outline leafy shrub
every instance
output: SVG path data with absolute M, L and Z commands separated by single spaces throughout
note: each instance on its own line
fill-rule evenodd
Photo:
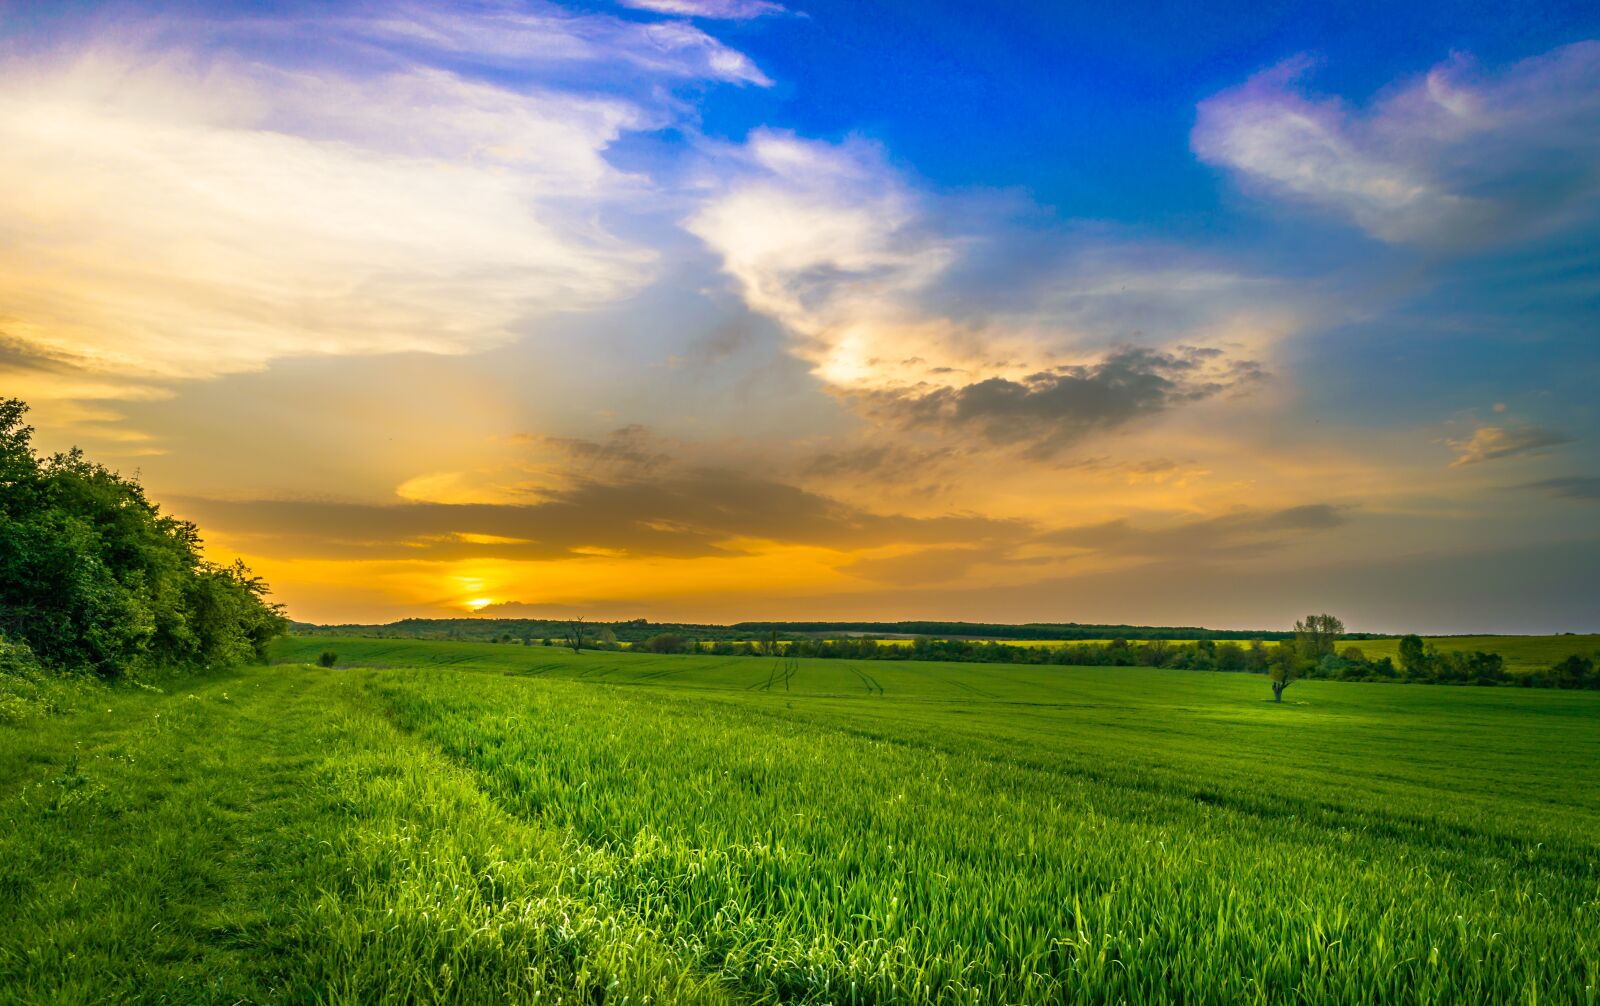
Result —
M 1547 669 L 1524 676 L 1520 683 L 1532 687 L 1550 687 L 1564 689 L 1600 689 L 1600 674 L 1596 673 L 1596 662 L 1580 654 L 1573 654 Z
M 287 626 L 279 608 L 265 601 L 267 586 L 240 562 L 223 567 L 203 559 L 196 525 L 165 514 L 147 498 L 141 485 L 85 458 L 78 449 L 40 459 L 31 446 L 31 428 L 21 422 L 28 407 L 16 399 L 0 399 L 0 633 L 26 643 L 42 664 L 59 669 L 89 669 L 109 678 L 130 671 L 223 665 L 265 657 L 268 643 Z
M 334 651 L 328 650 L 322 652 L 318 658 L 318 666 L 325 668 L 330 668 L 334 667 L 338 659 L 338 654 Z
M 653 653 L 668 654 L 687 653 L 691 651 L 691 642 L 687 637 L 674 633 L 662 633 L 651 637 L 642 644 L 642 649 Z

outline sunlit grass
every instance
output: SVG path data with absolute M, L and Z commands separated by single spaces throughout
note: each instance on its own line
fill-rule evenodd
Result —
M 76 709 L 0 730 L 0 1000 L 222 1002 L 808 1002 L 856 1003 L 1221 1002 L 1595 1002 L 1600 953 L 1600 694 L 1298 682 L 1278 707 L 1258 676 L 1158 670 L 657 656 L 571 652 L 548 647 L 317 638 L 283 644 L 285 660 L 339 652 L 336 668 L 260 667 L 160 693 L 103 689 L 82 694 Z

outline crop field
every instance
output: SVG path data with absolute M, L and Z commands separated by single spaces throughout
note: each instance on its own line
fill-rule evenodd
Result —
M 0 1001 L 673 1003 L 1428 1002 L 1600 1002 L 1600 693 L 1297 682 L 1277 706 L 1261 676 L 1136 669 L 581 653 L 551 647 L 322 638 L 280 640 L 276 665 L 227 672 L 171 690 L 103 689 L 64 714 L 0 731 Z M 308 667 L 324 649 L 339 654 L 334 669 Z
M 1467 636 L 1423 637 L 1440 652 L 1482 651 L 1501 654 L 1505 661 L 1506 669 L 1513 673 L 1524 673 L 1545 669 L 1573 654 L 1592 656 L 1600 652 L 1600 635 L 1573 635 L 1536 636 Z M 1398 661 L 1399 639 L 1354 640 L 1350 645 L 1358 646 L 1370 658 L 1378 659 L 1386 656 Z
M 1570 634 L 1537 636 L 1465 636 L 1423 637 L 1440 652 L 1489 652 L 1501 655 L 1509 672 L 1519 674 L 1546 669 L 1573 654 L 1592 657 L 1600 652 L 1600 635 Z M 1349 640 L 1345 645 L 1357 647 L 1370 659 L 1388 658 L 1399 663 L 1399 637 L 1386 638 Z M 1111 639 L 1065 640 L 997 640 L 1009 647 L 1031 648 L 1038 647 L 1054 648 L 1066 645 L 1106 645 Z M 878 639 L 879 647 L 911 646 L 913 641 L 908 639 Z M 1165 640 L 1172 645 L 1194 643 L 1193 639 Z M 1278 646 L 1279 640 L 1263 640 L 1263 646 L 1270 648 Z M 1249 646 L 1249 641 L 1235 640 L 1238 645 Z M 1143 646 L 1145 641 L 1135 640 L 1133 646 Z

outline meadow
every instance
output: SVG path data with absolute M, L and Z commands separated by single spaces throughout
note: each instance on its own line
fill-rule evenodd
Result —
M 72 711 L 0 728 L 0 916 L 0 1001 L 673 1003 L 1426 1002 L 1600 1002 L 1600 693 L 1295 682 L 1278 706 L 1262 676 L 1147 669 L 586 653 L 536 646 L 316 637 L 278 641 L 272 666 L 223 671 L 161 692 L 121 686 L 75 696 Z M 333 669 L 310 666 L 325 649 L 339 655 Z

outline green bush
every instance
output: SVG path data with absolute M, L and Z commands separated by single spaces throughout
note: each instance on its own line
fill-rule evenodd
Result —
M 335 651 L 327 650 L 321 653 L 318 658 L 318 666 L 325 668 L 330 668 L 334 667 L 338 659 L 338 655 Z
M 654 653 L 666 654 L 691 652 L 691 642 L 687 637 L 674 633 L 662 633 L 651 637 L 640 646 L 643 650 Z
M 267 586 L 240 562 L 224 566 L 205 561 L 196 525 L 165 514 L 147 498 L 141 485 L 85 458 L 78 449 L 41 459 L 31 447 L 31 428 L 21 422 L 28 406 L 16 399 L 0 399 L 0 635 L 26 642 L 41 664 L 58 669 L 91 670 L 107 678 L 130 672 L 209 667 L 265 658 L 267 644 L 287 626 L 278 606 L 266 602 Z

